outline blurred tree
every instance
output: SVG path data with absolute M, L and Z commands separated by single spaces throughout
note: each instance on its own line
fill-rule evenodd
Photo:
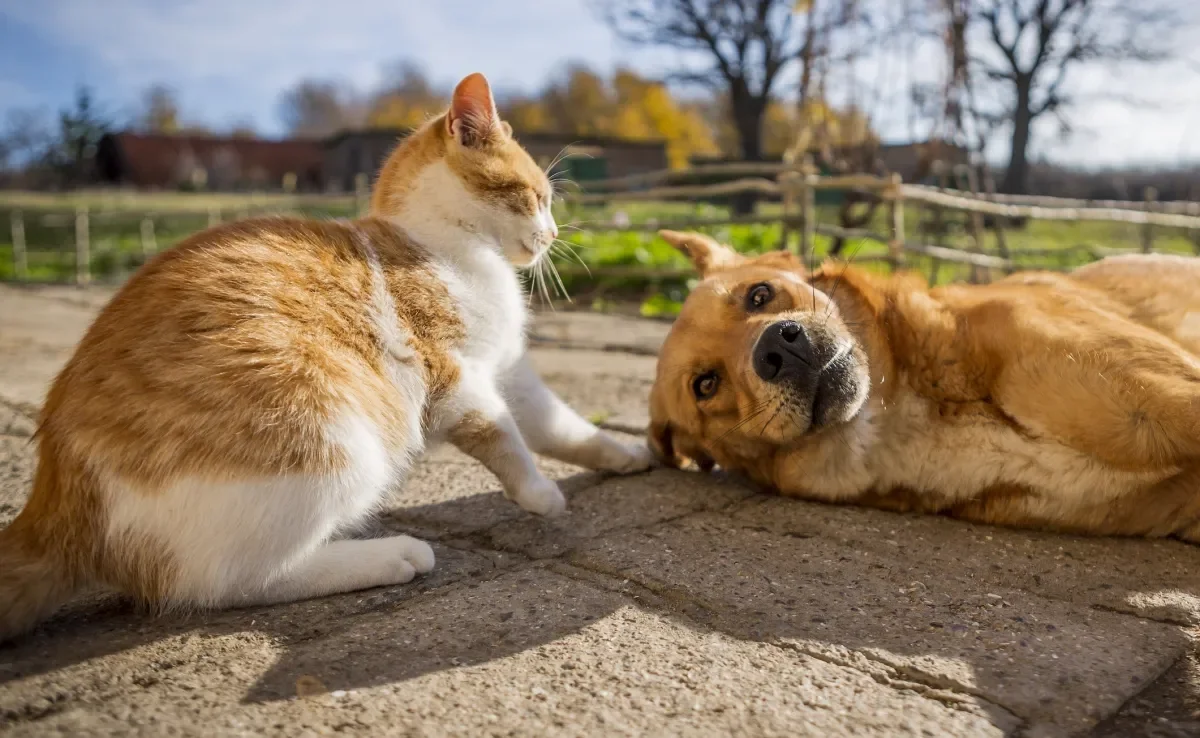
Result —
M 414 62 L 402 60 L 389 65 L 385 70 L 383 84 L 370 102 L 367 117 L 367 124 L 374 127 L 413 128 L 422 124 L 431 117 L 441 114 L 449 104 L 448 97 L 433 87 L 422 68 Z
M 309 79 L 301 81 L 282 94 L 279 104 L 280 116 L 290 135 L 301 137 L 323 137 L 331 135 L 343 129 L 357 126 L 362 120 L 353 89 L 334 81 Z
M 830 0 L 820 3 L 803 0 L 592 0 L 595 7 L 619 38 L 633 44 L 679 50 L 685 61 L 672 76 L 676 80 L 721 91 L 737 137 L 739 158 L 750 162 L 762 159 L 764 152 L 764 124 L 780 75 L 798 60 L 810 62 L 812 45 L 818 40 L 830 49 L 834 33 L 848 24 L 847 14 L 858 7 L 856 0 Z M 753 209 L 756 197 L 748 195 L 735 202 L 735 210 L 744 213 Z
M 939 9 L 957 54 L 966 59 L 973 89 L 967 103 L 980 124 L 1010 126 L 1010 156 L 1001 189 L 1009 193 L 1023 193 L 1027 188 L 1029 147 L 1035 121 L 1044 115 L 1056 115 L 1066 130 L 1065 112 L 1077 99 L 1067 91 L 1072 70 L 1089 63 L 1152 63 L 1165 61 L 1171 54 L 1171 38 L 1180 28 L 1179 3 L 1162 0 L 941 0 Z M 955 23 L 966 27 L 955 34 Z
M 692 52 L 683 58 L 705 61 L 682 66 L 672 77 L 722 91 L 737 136 L 740 158 L 751 161 L 760 159 L 764 152 L 763 129 L 767 110 L 781 73 L 800 58 L 813 56 L 806 50 L 818 39 L 825 45 L 835 30 L 845 24 L 846 9 L 858 5 L 852 0 L 837 0 L 821 4 L 824 10 L 819 18 L 815 13 L 815 3 L 807 0 L 594 0 L 596 9 L 620 38 L 638 45 L 666 47 Z M 799 35 L 802 26 L 816 30 Z
M 141 110 L 138 116 L 138 127 L 147 132 L 160 133 L 175 133 L 180 131 L 180 118 L 179 107 L 175 92 L 163 84 L 155 84 L 146 89 L 142 95 Z
M 518 132 L 557 132 L 581 136 L 598 135 L 616 136 L 638 140 L 665 140 L 669 163 L 674 167 L 685 166 L 692 155 L 718 153 L 713 132 L 699 105 L 682 103 L 674 98 L 663 83 L 646 79 L 627 69 L 618 69 L 610 80 L 583 65 L 571 64 L 561 77 L 553 81 L 536 97 L 511 97 L 500 104 L 501 114 Z
M 810 98 L 803 108 L 784 100 L 770 101 L 764 114 L 763 131 L 763 154 L 775 158 L 790 151 L 796 153 L 821 152 L 824 147 L 833 150 L 878 143 L 878 137 L 865 114 L 856 109 L 837 109 L 823 100 Z M 737 157 L 739 152 L 738 134 L 724 101 L 717 100 L 705 107 L 704 114 L 709 126 L 713 128 L 718 149 L 727 157 Z
M 601 76 L 582 64 L 573 62 L 567 69 L 562 77 L 552 82 L 543 92 L 541 98 L 553 130 L 582 135 L 597 135 L 611 131 L 616 111 L 613 95 L 607 83 Z
M 59 115 L 58 133 L 45 156 L 46 165 L 58 175 L 60 184 L 70 187 L 84 184 L 90 176 L 97 145 L 101 137 L 112 128 L 111 120 L 94 101 L 91 89 L 81 86 L 77 91 L 72 107 L 62 110 Z
M 699 110 L 694 106 L 681 105 L 673 98 L 665 84 L 648 80 L 627 69 L 619 69 L 614 76 L 613 85 L 615 95 L 616 111 L 611 133 L 634 139 L 665 139 L 669 164 L 673 168 L 686 167 L 693 156 L 714 154 L 718 152 L 713 133 Z
M 31 109 L 13 109 L 7 114 L 3 127 L 0 131 L 0 171 L 19 171 L 41 160 L 53 143 L 52 124 L 45 110 Z
M 516 131 L 527 132 L 544 132 L 552 130 L 551 122 L 548 110 L 541 100 L 534 98 L 519 96 L 514 96 L 500 103 L 500 111 L 502 118 L 508 122 Z

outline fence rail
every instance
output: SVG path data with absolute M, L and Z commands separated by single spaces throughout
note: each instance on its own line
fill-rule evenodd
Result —
M 903 267 L 911 255 L 931 260 L 931 279 L 935 279 L 943 262 L 971 267 L 973 278 L 983 270 L 1013 271 L 1028 260 L 1069 255 L 1094 259 L 1117 253 L 1152 252 L 1157 229 L 1179 229 L 1189 232 L 1200 255 L 1200 202 L 1158 202 L 1152 189 L 1143 201 L 1095 201 L 1067 198 L 978 193 L 973 173 L 967 172 L 968 189 L 950 189 L 943 178 L 942 187 L 903 182 L 895 173 L 887 178 L 866 174 L 818 176 L 809 163 L 737 162 L 699 166 L 683 171 L 665 170 L 592 182 L 585 189 L 573 188 L 562 195 L 568 207 L 634 202 L 723 199 L 751 196 L 779 198 L 783 212 L 696 217 L 677 216 L 633 222 L 589 222 L 586 230 L 648 234 L 663 228 L 679 230 L 725 226 L 781 224 L 781 246 L 811 258 L 817 236 L 835 239 L 863 239 L 885 245 L 887 254 L 868 254 L 857 261 L 883 262 L 895 269 Z M 93 199 L 122 207 L 90 207 L 83 203 L 67 214 L 37 214 L 52 199 L 37 194 L 0 199 L 0 208 L 8 207 L 12 278 L 23 282 L 32 274 L 30 239 L 31 229 L 60 229 L 71 238 L 73 253 L 57 250 L 65 259 L 73 255 L 70 272 L 80 285 L 92 279 L 94 259 L 110 248 L 96 230 L 129 222 L 136 247 L 127 257 L 143 262 L 158 251 L 168 225 L 186 219 L 195 228 L 258 214 L 300 212 L 304 209 L 345 209 L 347 215 L 364 211 L 369 193 L 363 185 L 352 197 L 297 196 L 285 199 L 212 197 L 207 205 L 171 197 L 149 196 L 163 207 L 130 211 L 127 196 Z M 1140 227 L 1130 249 L 1113 249 L 1086 243 L 1055 249 L 1009 249 L 1004 235 L 1005 219 L 1122 223 Z M 871 194 L 887 214 L 883 229 L 818 223 L 815 193 L 823 191 L 852 191 Z M 912 205 L 922 206 L 934 224 L 926 244 L 906 238 L 905 211 Z M 590 266 L 591 275 L 679 278 L 689 270 Z M 965 248 L 945 244 L 947 212 L 967 214 L 963 228 L 971 244 Z M 998 253 L 986 253 L 984 216 L 991 216 Z M 724 178 L 718 182 L 693 183 L 704 178 Z M 563 267 L 566 274 L 584 270 Z M 29 213 L 13 207 L 25 203 Z

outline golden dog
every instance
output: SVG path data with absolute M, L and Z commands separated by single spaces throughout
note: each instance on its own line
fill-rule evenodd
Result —
M 1171 536 L 1200 543 L 1200 258 L 1125 255 L 1086 266 L 1068 275 L 1023 272 L 990 285 L 929 288 L 919 276 L 876 276 L 843 264 L 827 263 L 810 276 L 796 257 L 783 251 L 747 258 L 701 234 L 663 231 L 661 235 L 688 256 L 701 275 L 664 343 L 651 396 L 650 446 L 665 463 L 678 467 L 690 460 L 707 470 L 717 464 L 787 496 L 945 514 L 970 521 L 1091 534 Z

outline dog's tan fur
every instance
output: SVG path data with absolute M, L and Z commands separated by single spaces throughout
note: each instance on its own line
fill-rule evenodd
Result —
M 735 470 L 784 495 L 910 511 L 941 513 L 976 522 L 1095 534 L 1169 536 L 1200 542 L 1200 259 L 1165 256 L 1114 257 L 1066 275 L 1024 272 L 987 286 L 956 285 L 931 289 L 917 276 L 883 277 L 831 262 L 809 276 L 796 258 L 783 252 L 748 259 L 700 234 L 667 232 L 662 235 L 689 256 L 703 276 L 663 345 L 651 399 L 651 444 L 665 462 Z M 862 396 L 849 401 L 847 417 L 811 430 L 793 411 L 779 412 L 778 390 L 759 379 L 750 366 L 750 350 L 765 326 L 785 318 L 800 323 L 814 342 L 843 347 Z M 776 296 L 762 312 L 748 313 L 742 301 L 749 286 L 767 282 Z M 717 393 L 701 401 L 692 392 L 693 377 L 711 369 L 721 378 Z

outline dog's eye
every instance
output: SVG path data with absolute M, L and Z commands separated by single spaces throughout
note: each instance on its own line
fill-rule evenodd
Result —
M 774 295 L 774 290 L 768 283 L 761 283 L 753 286 L 748 290 L 746 297 L 746 309 L 753 312 L 761 309 L 770 302 Z
M 716 391 L 719 385 L 719 376 L 714 372 L 710 371 L 700 375 L 695 378 L 692 385 L 693 391 L 697 399 L 702 400 L 711 397 Z

